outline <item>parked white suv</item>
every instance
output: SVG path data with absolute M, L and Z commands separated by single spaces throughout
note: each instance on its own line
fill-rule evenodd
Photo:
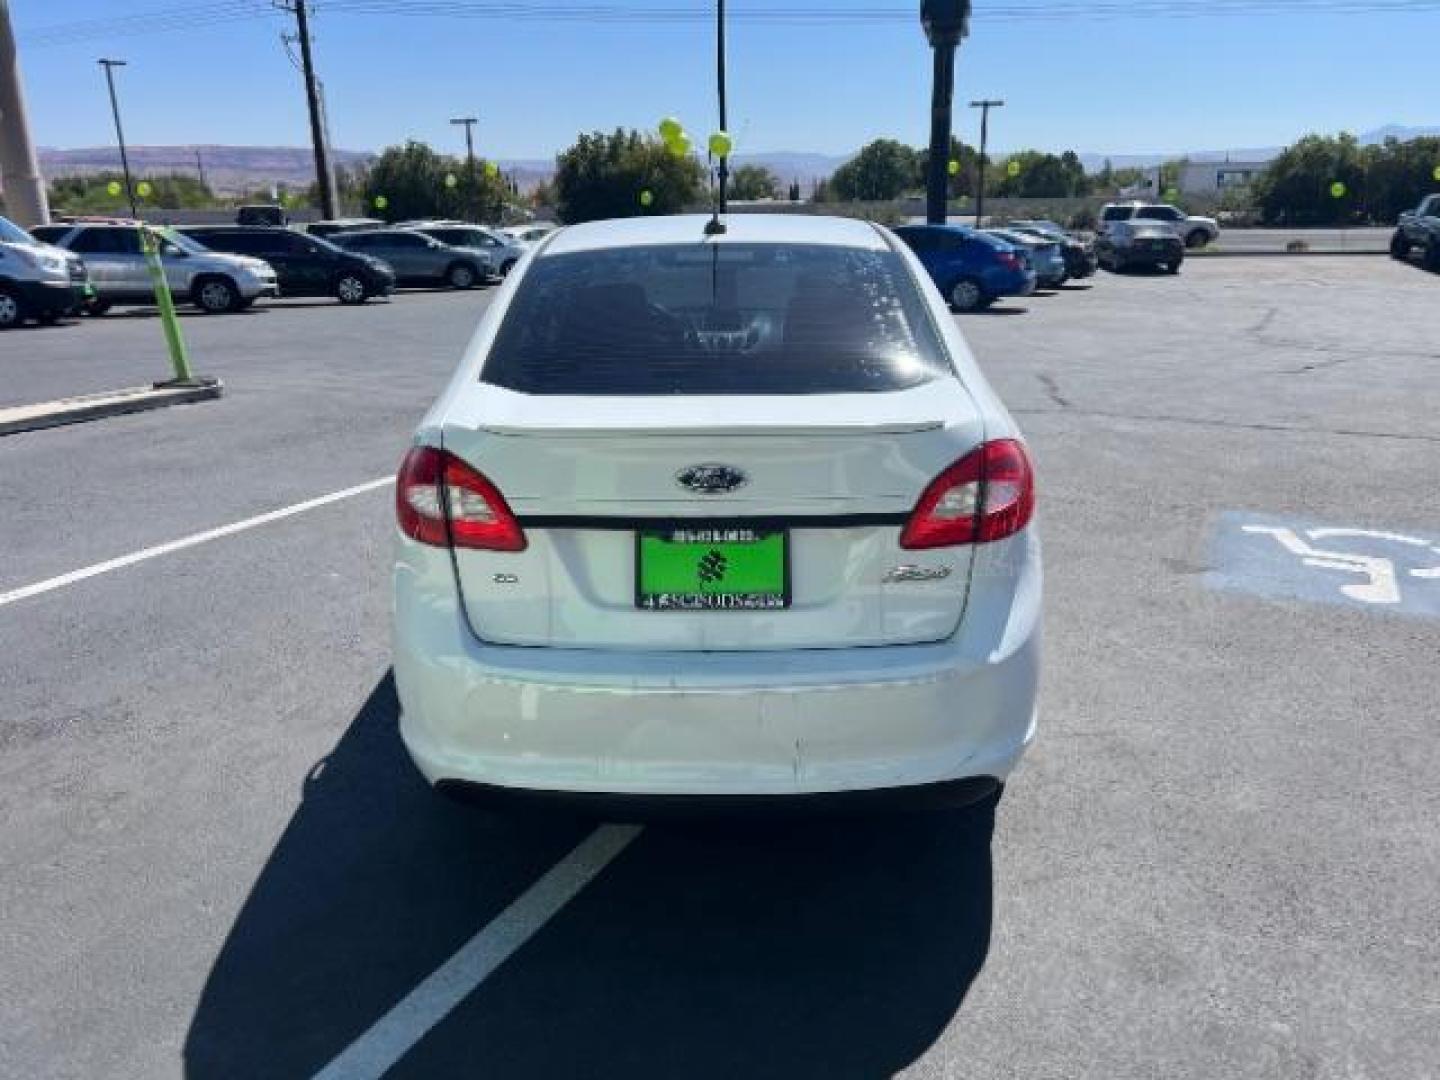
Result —
M 450 384 L 422 422 L 398 477 L 393 629 L 401 737 L 422 773 L 442 790 L 510 799 L 543 795 L 594 805 L 622 796 L 671 805 L 750 805 L 750 800 L 962 803 L 994 795 L 1033 739 L 1039 657 L 1041 564 L 1030 459 L 1020 432 L 982 374 L 925 267 L 892 232 L 857 220 L 787 215 L 732 215 L 718 236 L 704 214 L 595 222 L 560 230 L 540 242 L 486 312 Z
M 198 242 L 172 230 L 161 229 L 160 255 L 169 286 L 177 301 L 187 301 L 210 313 L 244 310 L 259 297 L 277 295 L 276 271 L 263 260 L 211 251 Z M 155 292 L 141 242 L 140 228 L 137 224 L 81 223 L 45 226 L 36 231 L 48 241 L 84 257 L 96 296 L 87 309 L 93 314 L 101 314 L 115 304 L 153 304 Z
M 16 327 L 31 319 L 48 324 L 78 309 L 85 298 L 87 283 L 86 268 L 82 260 L 69 252 L 41 242 L 4 217 L 0 217 L 0 330 Z
M 1200 248 L 1217 239 L 1220 231 L 1217 221 L 1212 218 L 1185 214 L 1182 210 L 1168 204 L 1133 203 L 1108 204 L 1102 209 L 1101 218 L 1102 223 L 1135 219 L 1159 221 L 1167 224 L 1181 237 L 1187 248 Z

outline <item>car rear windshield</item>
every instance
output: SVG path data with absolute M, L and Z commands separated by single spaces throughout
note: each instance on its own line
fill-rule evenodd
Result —
M 481 381 L 521 392 L 546 395 L 799 394 L 888 391 L 921 385 L 951 371 L 922 299 L 902 259 L 894 253 L 832 246 L 725 243 L 636 247 L 548 256 L 537 261 L 521 281 L 483 368 Z

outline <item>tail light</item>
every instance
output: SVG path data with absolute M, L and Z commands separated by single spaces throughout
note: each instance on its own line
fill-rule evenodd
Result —
M 500 492 L 487 478 L 452 454 L 434 447 L 416 447 L 408 453 L 398 474 L 396 496 L 397 521 L 402 532 L 418 542 L 435 546 L 521 552 L 527 545 L 522 528 Z
M 1034 510 L 1034 484 L 1032 467 L 1022 444 L 1016 440 L 1002 439 L 984 443 L 942 472 L 924 491 L 902 533 L 899 546 L 908 550 L 997 541 L 1015 534 L 1028 525 Z
M 997 257 L 1001 265 L 1012 270 L 1020 270 L 1024 268 L 1024 262 L 1022 258 L 1015 254 L 1007 252 L 1000 252 Z

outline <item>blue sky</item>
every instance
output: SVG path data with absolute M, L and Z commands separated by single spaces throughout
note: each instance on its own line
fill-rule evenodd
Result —
M 1009 102 L 992 122 L 992 146 L 1111 153 L 1237 148 L 1282 144 L 1307 131 L 1365 130 L 1387 123 L 1418 125 L 1440 123 L 1440 95 L 1432 66 L 1407 53 L 1407 42 L 1440 40 L 1440 5 L 1408 13 L 1010 22 L 984 17 L 985 2 L 977 0 L 978 16 L 958 61 L 957 100 L 989 95 Z M 360 14 L 392 5 L 316 0 L 316 53 L 328 90 L 334 143 L 348 149 L 372 149 L 414 137 L 454 150 L 462 141 L 449 116 L 478 114 L 478 151 L 499 158 L 549 157 L 581 131 L 620 125 L 650 128 L 661 115 L 673 112 L 697 135 L 715 127 L 711 30 L 705 25 L 605 25 Z M 156 11 L 186 12 L 176 0 L 11 0 L 36 138 L 43 146 L 107 145 L 113 138 L 98 55 L 129 59 L 120 77 L 128 140 L 137 144 L 193 143 L 303 145 L 308 134 L 299 77 L 281 49 L 279 16 L 216 22 L 202 18 L 209 11 L 265 8 L 254 0 L 191 4 L 178 29 L 125 36 L 108 31 L 58 43 L 41 32 L 48 26 Z M 873 25 L 767 27 L 736 20 L 730 34 L 731 127 L 739 151 L 847 152 L 880 134 L 920 144 L 927 139 L 930 58 L 916 18 Z M 897 0 L 786 0 L 789 7 L 915 7 Z M 959 137 L 975 139 L 978 115 L 957 110 Z M 685 5 L 699 0 L 629 0 L 636 5 Z

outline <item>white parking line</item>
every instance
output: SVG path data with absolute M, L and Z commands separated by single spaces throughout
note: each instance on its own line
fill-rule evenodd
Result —
M 610 825 L 598 828 L 536 882 L 320 1072 L 313 1080 L 367 1080 L 380 1077 L 533 935 L 639 835 L 641 827 Z
M 0 607 L 54 590 L 106 573 L 299 514 L 322 506 L 393 484 L 395 477 L 384 477 L 227 525 L 125 555 L 0 594 Z

